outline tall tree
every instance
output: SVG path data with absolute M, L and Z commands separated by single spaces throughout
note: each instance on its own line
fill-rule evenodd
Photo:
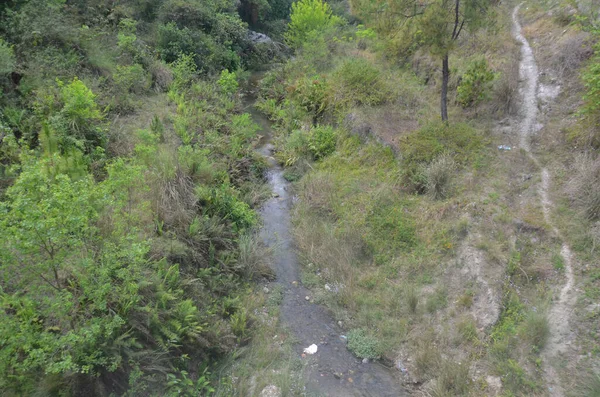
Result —
M 449 56 L 462 32 L 466 29 L 473 31 L 481 26 L 491 0 L 436 0 L 427 4 L 419 11 L 414 13 L 411 17 L 418 18 L 417 22 L 420 28 L 419 30 L 424 44 L 428 47 L 430 52 L 442 60 L 442 81 L 440 101 L 441 117 L 443 121 L 448 121 L 447 104 L 448 83 L 450 74 L 449 63 Z M 413 5 L 413 10 L 419 9 Z
M 463 32 L 476 30 L 483 25 L 489 8 L 497 0 L 432 0 L 426 2 L 422 0 L 378 0 L 374 2 L 367 0 L 350 0 L 353 12 L 375 23 L 378 30 L 387 35 L 396 43 L 403 43 L 399 52 L 406 56 L 418 46 L 425 46 L 431 54 L 439 58 L 442 63 L 442 82 L 440 104 L 440 108 L 442 120 L 448 121 L 447 106 L 448 83 L 450 75 L 449 55 L 455 47 L 459 38 Z

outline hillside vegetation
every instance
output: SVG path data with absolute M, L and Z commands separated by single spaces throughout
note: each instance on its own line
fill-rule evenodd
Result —
M 264 133 L 247 111 L 256 88 L 256 108 L 273 123 L 273 159 L 283 166 L 294 196 L 292 210 L 294 243 L 302 262 L 301 283 L 312 291 L 305 299 L 327 307 L 346 333 L 347 346 L 359 359 L 376 360 L 391 369 L 398 384 L 416 396 L 600 396 L 600 269 L 600 164 L 597 153 L 600 142 L 600 30 L 593 4 L 531 0 L 516 12 L 538 67 L 537 120 L 529 149 L 522 147 L 518 131 L 523 114 L 519 72 L 520 46 L 513 37 L 513 3 L 435 0 L 426 4 L 404 1 L 230 0 L 10 0 L 0 6 L 0 394 L 8 396 L 44 395 L 85 396 L 263 396 L 268 389 L 286 396 L 303 396 L 307 361 L 298 354 L 294 332 L 280 318 L 287 286 L 268 283 L 276 277 L 269 261 L 278 251 L 267 249 L 259 237 L 261 204 L 274 196 L 265 181 L 270 162 L 256 151 Z M 567 312 L 555 317 L 570 273 L 575 277 Z M 565 258 L 563 246 L 571 247 L 574 257 Z M 270 35 L 258 40 L 250 28 Z M 554 325 L 564 318 L 565 334 Z M 254 89 L 251 76 L 262 78 Z

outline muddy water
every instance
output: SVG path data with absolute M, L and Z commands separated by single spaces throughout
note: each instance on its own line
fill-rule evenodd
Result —
M 408 395 L 400 385 L 397 370 L 387 368 L 376 362 L 364 363 L 355 357 L 347 350 L 345 341 L 340 336 L 346 333 L 339 327 L 328 310 L 322 306 L 307 301 L 306 297 L 311 295 L 310 291 L 301 285 L 299 278 L 299 263 L 294 246 L 290 210 L 292 203 L 289 183 L 283 176 L 284 171 L 272 156 L 273 147 L 270 142 L 272 133 L 270 122 L 254 108 L 255 85 L 261 74 L 253 75 L 254 83 L 249 86 L 246 102 L 246 110 L 261 128 L 262 141 L 258 151 L 267 158 L 270 167 L 267 176 L 268 180 L 273 192 L 273 197 L 266 202 L 260 212 L 263 224 L 261 235 L 262 241 L 273 250 L 271 265 L 277 274 L 276 282 L 283 286 L 284 297 L 281 309 L 281 318 L 284 324 L 293 334 L 298 342 L 294 349 L 300 357 L 304 348 L 317 343 L 318 349 L 316 354 L 306 357 L 306 393 L 313 395 L 339 397 L 362 396 L 376 396 L 387 397 Z
M 558 298 L 553 304 L 548 314 L 551 335 L 543 352 L 545 377 L 548 388 L 548 393 L 552 396 L 563 397 L 564 393 L 557 372 L 553 365 L 569 347 L 573 334 L 570 327 L 570 316 L 576 300 L 576 296 L 574 291 L 573 256 L 570 248 L 550 217 L 554 204 L 549 196 L 551 177 L 548 169 L 542 166 L 531 150 L 530 145 L 531 135 L 535 130 L 538 117 L 538 101 L 548 101 L 548 97 L 557 96 L 559 87 L 550 93 L 542 87 L 537 88 L 539 75 L 532 49 L 522 32 L 518 17 L 520 6 L 516 6 L 513 12 L 513 32 L 515 37 L 521 44 L 520 79 L 520 93 L 522 97 L 522 116 L 519 126 L 520 144 L 530 158 L 540 170 L 541 182 L 539 189 L 540 201 L 546 223 L 550 226 L 554 234 L 562 240 L 561 254 L 565 264 L 565 270 L 566 282 L 560 290 Z

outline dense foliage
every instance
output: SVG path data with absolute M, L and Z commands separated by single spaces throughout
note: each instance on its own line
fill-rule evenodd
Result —
M 260 60 L 264 53 L 249 40 L 247 26 L 238 15 L 235 2 L 188 0 L 114 2 L 101 0 L 16 0 L 0 5 L 0 339 L 0 395 L 202 395 L 211 392 L 211 365 L 248 339 L 252 319 L 242 302 L 247 282 L 265 273 L 259 254 L 253 230 L 257 223 L 256 206 L 261 202 L 263 163 L 253 151 L 257 127 L 242 109 L 238 95 L 238 69 Z

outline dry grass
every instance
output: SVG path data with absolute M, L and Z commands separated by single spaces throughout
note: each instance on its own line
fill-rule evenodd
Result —
M 456 164 L 452 157 L 446 154 L 439 157 L 430 164 L 427 167 L 425 171 L 426 179 L 426 192 L 431 198 L 439 200 L 448 198 L 450 196 L 453 186 L 453 179 L 456 168 Z
M 576 159 L 572 176 L 567 186 L 567 192 L 573 203 L 577 206 L 587 219 L 594 220 L 600 218 L 600 158 L 594 158 L 589 155 L 580 155 Z

